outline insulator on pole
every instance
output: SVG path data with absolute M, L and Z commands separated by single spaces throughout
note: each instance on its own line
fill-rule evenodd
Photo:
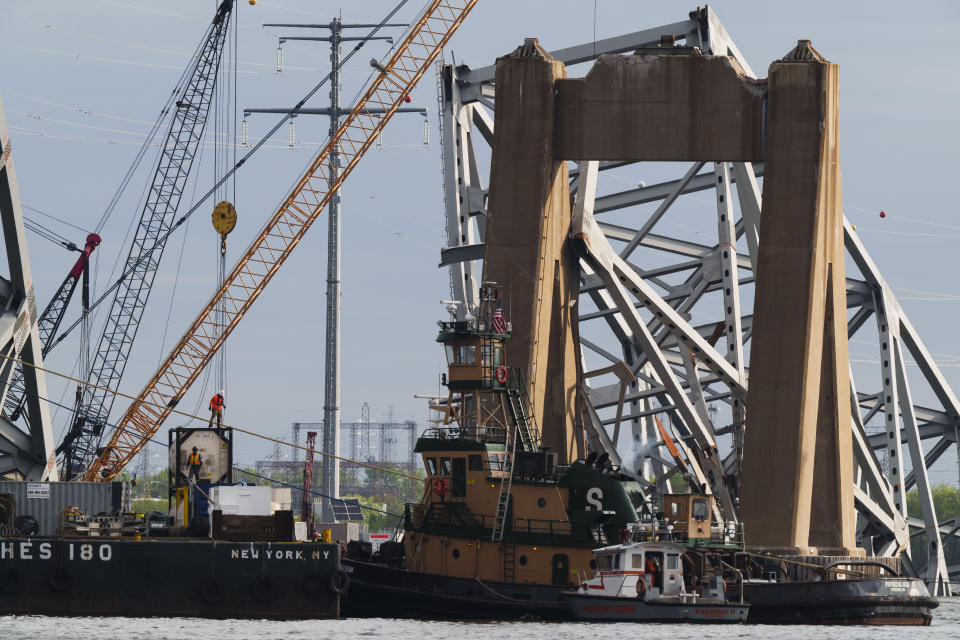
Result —
M 430 130 L 429 123 L 425 118 L 423 125 L 423 145 L 425 148 L 429 148 L 430 138 Z
M 282 48 L 279 44 L 276 53 L 276 73 L 283 73 L 283 52 Z
M 241 145 L 245 147 L 248 146 L 248 123 L 246 118 L 244 118 L 241 125 Z
M 378 134 L 376 142 L 376 149 L 381 152 L 383 148 L 382 131 Z
M 294 120 L 292 117 L 289 122 L 288 129 L 288 147 L 292 149 L 295 145 L 295 129 Z

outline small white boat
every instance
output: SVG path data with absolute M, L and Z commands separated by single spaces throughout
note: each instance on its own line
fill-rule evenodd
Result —
M 582 582 L 577 590 L 564 592 L 563 595 L 576 619 L 600 621 L 673 622 L 680 621 L 730 623 L 745 621 L 750 607 L 739 597 L 733 602 L 727 599 L 725 583 L 720 575 L 709 578 L 704 586 L 688 592 L 684 578 L 682 556 L 689 548 L 667 541 L 647 542 L 627 542 L 594 550 L 596 566 L 596 576 Z

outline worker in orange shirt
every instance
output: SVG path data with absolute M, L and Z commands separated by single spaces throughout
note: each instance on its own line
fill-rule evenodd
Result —
M 656 556 L 651 555 L 647 555 L 646 566 L 646 572 L 650 577 L 650 586 L 656 588 L 662 589 L 662 575 L 659 560 Z
M 210 422 L 209 420 L 208 428 L 213 428 L 214 419 L 216 419 L 218 432 L 222 429 L 223 410 L 225 409 L 225 404 L 224 391 L 220 390 L 210 399 L 209 408 L 211 412 Z

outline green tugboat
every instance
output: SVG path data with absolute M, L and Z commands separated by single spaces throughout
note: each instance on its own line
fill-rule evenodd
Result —
M 597 559 L 638 544 L 674 549 L 681 564 L 675 576 L 675 594 L 666 594 L 664 580 L 642 567 L 627 592 L 643 580 L 644 594 L 687 599 L 677 605 L 710 602 L 710 610 L 733 607 L 732 621 L 740 620 L 749 606 L 749 622 L 856 624 L 930 624 L 930 609 L 937 605 L 917 579 L 865 575 L 851 565 L 823 570 L 811 581 L 779 560 L 746 553 L 740 523 L 718 521 L 713 495 L 668 494 L 654 507 L 637 480 L 595 452 L 564 465 L 542 440 L 530 406 L 523 370 L 509 366 L 506 352 L 510 334 L 495 287 L 483 287 L 477 317 L 441 322 L 437 340 L 446 349 L 448 397 L 432 406 L 443 414 L 438 426 L 425 432 L 416 445 L 427 475 L 421 500 L 408 505 L 393 541 L 383 543 L 375 555 L 366 544 L 350 543 L 343 565 L 350 576 L 349 594 L 342 601 L 342 613 L 349 617 L 377 616 L 440 619 L 607 619 L 579 609 L 570 598 L 601 578 Z M 665 551 L 659 565 L 666 570 L 671 554 Z
M 538 429 L 531 416 L 523 371 L 507 365 L 506 348 L 510 334 L 496 289 L 485 286 L 479 317 L 441 323 L 437 341 L 444 345 L 449 368 L 444 380 L 450 395 L 434 407 L 444 415 L 438 427 L 428 430 L 415 444 L 427 472 L 423 496 L 419 503 L 406 505 L 402 529 L 395 542 L 384 543 L 375 557 L 354 551 L 346 562 L 351 578 L 350 594 L 345 601 L 345 614 L 455 618 L 567 618 L 571 615 L 561 594 L 596 574 L 594 549 L 621 542 L 625 530 L 640 525 L 641 515 L 652 515 L 638 481 L 611 464 L 606 456 L 593 454 L 566 465 L 557 464 L 556 456 L 542 444 Z

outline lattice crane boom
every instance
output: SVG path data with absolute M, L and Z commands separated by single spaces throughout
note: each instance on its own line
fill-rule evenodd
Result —
M 477 0 L 434 0 L 426 8 L 385 64 L 372 63 L 379 73 L 286 199 L 259 234 L 119 422 L 108 444 L 84 474 L 86 480 L 111 480 L 132 459 L 157 431 L 290 254 L 420 79 L 473 7 Z M 330 172 L 331 156 L 335 150 L 340 156 L 340 172 Z
M 213 97 L 234 0 L 222 0 L 188 71 L 188 76 L 173 106 L 173 116 L 123 271 L 129 274 L 120 284 L 110 306 L 104 330 L 86 376 L 90 385 L 78 400 L 72 425 L 63 442 L 65 477 L 71 478 L 88 467 L 95 459 L 115 398 L 114 389 L 123 375 L 166 243 L 167 233 L 172 226 L 205 127 Z

